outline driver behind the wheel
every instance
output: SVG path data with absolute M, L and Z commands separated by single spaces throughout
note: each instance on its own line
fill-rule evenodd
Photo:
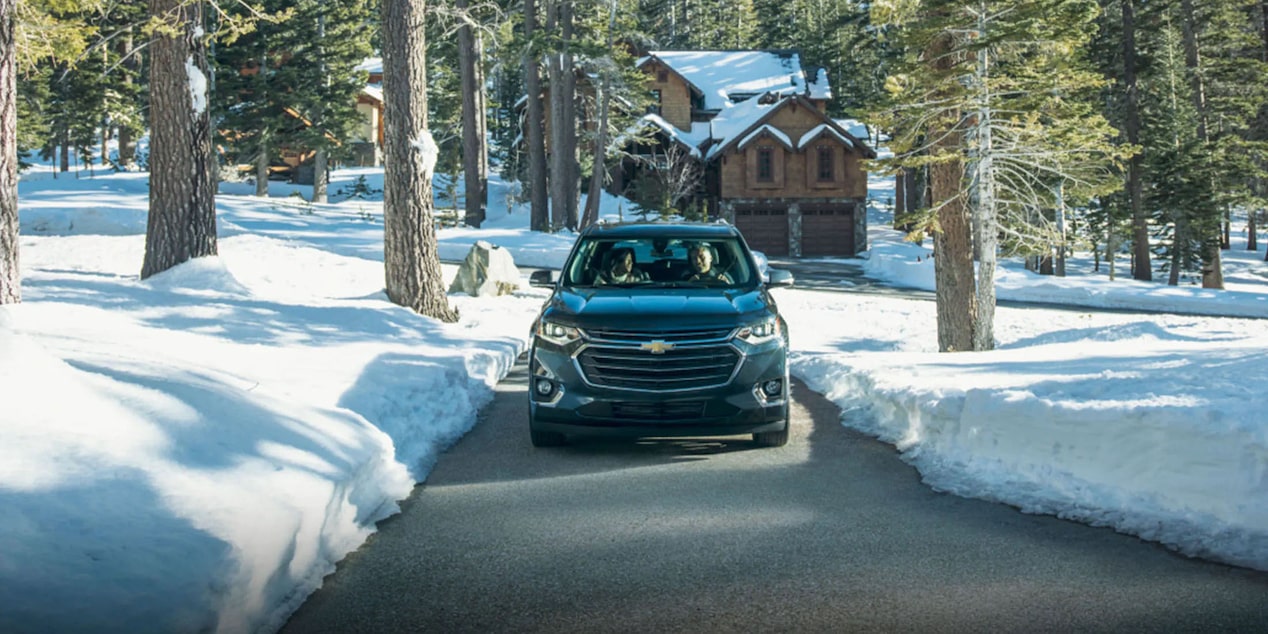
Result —
M 685 281 L 717 281 L 728 284 L 733 284 L 733 280 L 724 272 L 720 272 L 715 268 L 716 256 L 712 246 L 705 243 L 692 245 L 688 252 L 688 261 L 690 265 L 690 270 Z

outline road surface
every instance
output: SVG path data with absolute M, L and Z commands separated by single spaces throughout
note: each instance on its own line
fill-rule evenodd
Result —
M 858 631 L 945 632 L 1268 632 L 1268 574 L 1186 558 L 1136 538 L 1045 516 L 1025 515 L 1010 507 L 933 492 L 891 447 L 843 427 L 837 407 L 794 380 L 793 437 L 786 448 L 756 449 L 746 437 L 700 440 L 585 440 L 557 449 L 532 449 L 526 421 L 526 370 L 522 361 L 502 383 L 474 430 L 441 458 L 429 478 L 359 550 L 349 555 L 292 618 L 283 632 L 831 632 Z

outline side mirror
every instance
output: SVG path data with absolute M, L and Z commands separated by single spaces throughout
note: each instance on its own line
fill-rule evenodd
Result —
M 554 277 L 554 272 L 550 270 L 535 270 L 530 275 L 530 286 L 537 287 L 553 288 L 556 284 Z
M 794 284 L 794 276 L 790 271 L 779 269 L 770 269 L 768 287 L 792 287 Z

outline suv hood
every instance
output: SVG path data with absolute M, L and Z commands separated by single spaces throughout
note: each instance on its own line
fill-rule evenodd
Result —
M 757 319 L 773 311 L 766 295 L 761 288 L 724 290 L 708 289 L 566 288 L 558 290 L 547 311 L 550 317 L 584 327 L 593 323 L 662 326 L 664 322 L 654 324 L 651 320 L 667 320 L 684 325 L 734 325 Z

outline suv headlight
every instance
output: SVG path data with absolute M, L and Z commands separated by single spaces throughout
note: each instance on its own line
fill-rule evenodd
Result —
M 539 322 L 536 334 L 540 338 L 560 346 L 565 346 L 578 340 L 581 338 L 581 333 L 577 328 L 542 319 Z
M 757 344 L 764 343 L 773 339 L 780 337 L 781 332 L 779 318 L 772 318 L 742 327 L 738 332 L 736 336 L 745 341 L 751 344 Z

